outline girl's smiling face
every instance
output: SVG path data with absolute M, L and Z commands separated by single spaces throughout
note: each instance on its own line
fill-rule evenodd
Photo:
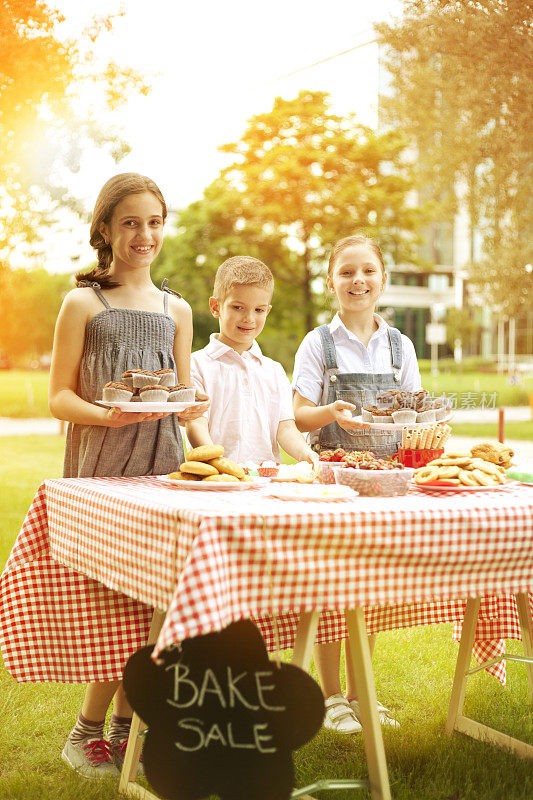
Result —
M 378 258 L 366 244 L 348 246 L 342 250 L 336 259 L 331 275 L 328 275 L 327 282 L 328 289 L 336 294 L 341 312 L 348 313 L 374 308 L 386 282 L 386 276 Z
M 101 233 L 107 238 L 111 245 L 113 253 L 113 265 L 114 269 L 126 267 L 137 269 L 149 266 L 160 252 L 162 246 L 164 221 L 162 205 L 151 191 L 125 196 L 117 205 L 114 210 L 110 225 L 102 224 Z
M 222 303 L 212 296 L 209 302 L 213 316 L 219 318 L 220 333 L 217 338 L 223 343 L 240 353 L 250 349 L 255 339 L 262 331 L 268 314 L 270 310 L 271 291 L 255 285 L 233 285 L 229 293 Z

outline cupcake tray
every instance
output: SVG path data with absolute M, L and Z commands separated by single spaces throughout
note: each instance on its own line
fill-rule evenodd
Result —
M 188 408 L 201 405 L 203 401 L 175 402 L 167 401 L 151 402 L 113 401 L 95 400 L 97 404 L 107 407 L 116 407 L 121 411 L 135 413 L 160 413 L 165 412 L 178 413 Z
M 408 423 L 404 422 L 400 423 L 385 423 L 363 422 L 362 415 L 355 416 L 351 419 L 356 422 L 362 423 L 372 429 L 389 430 L 400 430 L 404 428 L 415 429 L 421 429 L 431 427 L 438 425 L 445 424 L 452 419 L 453 414 L 451 413 L 441 420 L 416 423 Z

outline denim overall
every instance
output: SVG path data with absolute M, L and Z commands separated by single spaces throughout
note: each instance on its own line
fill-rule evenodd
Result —
M 323 325 L 318 328 L 322 345 L 328 382 L 327 395 L 323 400 L 326 405 L 338 400 L 349 402 L 356 406 L 355 416 L 360 415 L 363 406 L 375 405 L 377 393 L 384 390 L 398 388 L 402 363 L 402 346 L 400 330 L 388 327 L 388 331 L 391 354 L 392 372 L 383 374 L 365 373 L 339 373 L 334 342 L 328 325 Z M 396 453 L 401 442 L 402 429 L 394 429 L 390 431 L 375 429 L 359 429 L 350 434 L 333 421 L 319 430 L 317 441 L 311 446 L 316 450 L 342 448 L 353 451 L 371 451 L 378 457 L 390 456 Z

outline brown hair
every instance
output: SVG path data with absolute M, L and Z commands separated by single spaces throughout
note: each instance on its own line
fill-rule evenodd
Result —
M 101 288 L 111 288 L 121 285 L 109 278 L 112 259 L 112 251 L 111 244 L 107 242 L 99 229 L 102 224 L 110 225 L 115 208 L 122 199 L 131 194 L 138 194 L 149 191 L 159 200 L 162 206 L 162 215 L 165 220 L 167 213 L 166 203 L 158 186 L 149 178 L 137 173 L 121 173 L 108 180 L 101 189 L 94 208 L 90 230 L 90 244 L 97 251 L 98 265 L 86 273 L 81 272 L 76 274 L 76 285 L 86 281 L 99 283 Z
M 213 295 L 219 302 L 223 302 L 234 285 L 252 285 L 272 291 L 274 287 L 274 279 L 271 270 L 262 262 L 254 257 L 242 256 L 234 256 L 223 262 L 219 267 L 215 276 Z
M 339 240 L 334 244 L 330 255 L 328 267 L 328 276 L 331 280 L 336 260 L 344 249 L 352 246 L 363 245 L 368 247 L 379 260 L 384 279 L 386 275 L 383 256 L 380 248 L 374 240 L 361 234 L 356 234 Z

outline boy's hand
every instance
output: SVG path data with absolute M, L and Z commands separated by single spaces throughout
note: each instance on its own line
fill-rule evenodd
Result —
M 201 405 L 191 407 L 185 409 L 178 414 L 179 420 L 181 425 L 194 420 L 202 416 L 208 410 L 210 403 L 210 399 L 206 394 L 197 389 L 195 397 L 197 401 L 203 401 Z
M 352 412 L 356 410 L 356 407 L 352 404 L 341 400 L 337 400 L 330 406 L 334 419 L 339 425 L 339 426 L 348 431 L 359 429 L 368 429 L 369 427 L 367 423 L 358 422 L 353 419 Z
M 302 454 L 301 460 L 310 463 L 313 467 L 315 472 L 318 472 L 319 459 L 319 455 L 315 451 L 308 447 L 306 447 Z

